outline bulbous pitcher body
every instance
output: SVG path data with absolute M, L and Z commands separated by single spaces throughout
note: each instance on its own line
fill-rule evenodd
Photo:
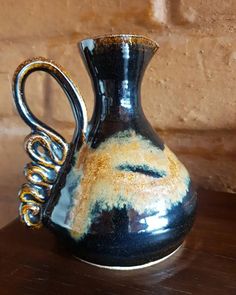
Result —
M 80 44 L 81 53 L 91 77 L 95 95 L 95 105 L 92 117 L 88 125 L 85 106 L 77 88 L 59 65 L 40 57 L 26 62 L 17 69 L 14 79 L 14 96 L 19 113 L 33 131 L 26 141 L 26 149 L 32 159 L 25 172 L 28 183 L 24 184 L 19 194 L 21 201 L 20 214 L 22 219 L 28 226 L 35 227 L 46 225 L 60 237 L 76 257 L 96 265 L 118 268 L 133 268 L 148 265 L 167 257 L 179 248 L 193 224 L 196 208 L 196 195 L 189 175 L 185 167 L 159 137 L 146 118 L 141 106 L 140 89 L 141 82 L 145 69 L 158 47 L 155 42 L 145 37 L 132 35 L 113 35 L 84 40 Z M 35 70 L 44 70 L 56 78 L 70 100 L 76 121 L 76 128 L 72 142 L 68 144 L 58 133 L 41 122 L 33 115 L 25 102 L 24 91 L 24 82 L 28 75 Z

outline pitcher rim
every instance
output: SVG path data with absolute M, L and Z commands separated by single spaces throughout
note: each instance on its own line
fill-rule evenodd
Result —
M 105 46 L 105 45 L 109 45 L 113 43 L 118 44 L 126 43 L 130 44 L 143 45 L 148 47 L 155 51 L 159 49 L 159 47 L 160 47 L 158 43 L 152 39 L 143 35 L 135 34 L 106 34 L 102 35 L 97 35 L 93 37 L 82 39 L 79 43 L 80 46 L 90 41 L 95 41 L 95 42 Z

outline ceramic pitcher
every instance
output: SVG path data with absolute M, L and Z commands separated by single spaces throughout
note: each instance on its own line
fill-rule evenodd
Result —
M 158 48 L 155 42 L 143 36 L 129 35 L 112 35 L 83 40 L 80 44 L 80 49 L 91 78 L 95 95 L 95 105 L 92 117 L 88 125 L 85 104 L 75 84 L 60 66 L 50 60 L 39 58 L 29 60 L 20 65 L 14 74 L 13 91 L 16 106 L 21 117 L 32 128 L 32 132 L 26 139 L 24 147 L 33 161 L 25 167 L 25 174 L 28 182 L 23 185 L 19 193 L 21 219 L 28 227 L 39 228 L 44 225 L 53 231 L 75 256 L 90 263 L 106 267 L 121 268 L 133 268 L 149 265 L 169 256 L 179 248 L 193 224 L 196 206 L 196 197 L 188 172 L 184 166 L 158 136 L 146 118 L 141 105 L 140 90 L 143 74 L 149 62 Z M 55 78 L 63 89 L 71 104 L 76 124 L 72 141 L 68 144 L 64 138 L 33 115 L 25 101 L 24 86 L 27 77 L 34 71 L 45 71 Z

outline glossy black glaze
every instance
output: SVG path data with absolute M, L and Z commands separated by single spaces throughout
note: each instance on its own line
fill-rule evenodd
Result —
M 79 240 L 73 239 L 65 226 L 61 226 L 52 218 L 50 210 L 48 210 L 48 226 L 57 233 L 76 256 L 92 263 L 109 266 L 136 266 L 160 259 L 174 251 L 183 241 L 185 236 L 191 228 L 194 220 L 196 205 L 196 197 L 190 181 L 188 194 L 184 197 L 182 202 L 163 212 L 157 208 L 151 212 L 140 215 L 134 209 L 125 207 L 121 209 L 114 208 L 109 211 L 102 211 L 98 202 L 93 211 L 94 219 L 88 233 Z M 135 132 L 150 140 L 157 147 L 164 149 L 163 143 L 146 119 L 141 106 L 140 97 L 140 87 L 143 74 L 147 65 L 157 48 L 155 44 L 149 46 L 141 42 L 121 42 L 114 37 L 114 43 L 107 43 L 103 40 L 86 40 L 82 42 L 80 47 L 91 76 L 95 93 L 95 106 L 94 111 L 87 135 L 87 142 L 95 149 L 104 141 L 115 133 L 129 129 L 135 130 Z M 124 165 L 117 167 L 117 169 L 141 173 L 156 178 L 163 177 L 161 172 L 150 170 L 146 167 Z M 54 198 L 52 209 L 52 212 L 57 204 Z
M 141 104 L 140 94 L 142 78 L 145 70 L 148 64 L 158 47 L 156 43 L 152 42 L 146 44 L 147 39 L 139 37 L 140 40 L 136 40 L 132 42 L 132 36 L 125 36 L 121 37 L 117 36 L 112 37 L 85 40 L 80 43 L 81 52 L 90 74 L 95 92 L 95 105 L 93 115 L 90 124 L 88 135 L 88 140 L 94 148 L 108 137 L 117 132 L 125 130 L 130 128 L 137 131 L 145 137 L 149 138 L 156 145 L 162 149 L 163 143 L 150 125 L 143 112 Z
M 48 60 L 37 58 L 23 63 L 16 71 L 13 88 L 16 105 L 21 116 L 32 129 L 32 134 L 28 137 L 26 149 L 33 161 L 26 171 L 29 183 L 23 185 L 20 195 L 22 220 L 30 227 L 39 228 L 43 223 L 56 233 L 77 257 L 99 265 L 122 267 L 141 265 L 164 257 L 174 251 L 183 241 L 185 236 L 192 226 L 196 208 L 196 196 L 187 172 L 158 136 L 147 120 L 141 107 L 140 90 L 143 74 L 158 45 L 145 37 L 128 35 L 118 35 L 85 40 L 80 43 L 81 52 L 92 79 L 95 95 L 95 105 L 92 118 L 87 129 L 86 110 L 82 99 L 73 82 L 59 66 Z M 29 74 L 37 70 L 46 71 L 57 80 L 70 100 L 76 122 L 76 127 L 72 141 L 69 145 L 60 135 L 40 121 L 32 114 L 26 103 L 24 93 L 24 83 Z M 114 155 L 110 152 L 112 145 L 115 146 Z M 39 147 L 43 148 L 44 152 L 39 152 Z M 87 157 L 88 161 L 82 161 Z M 121 144 L 123 148 L 120 153 Z
M 186 235 L 190 230 L 194 222 L 196 210 L 196 195 L 191 186 L 189 192 L 181 204 L 174 206 L 163 215 L 158 211 L 147 214 L 140 215 L 131 208 L 115 209 L 109 212 L 105 211 L 101 212 L 95 208 L 94 213 L 97 217 L 92 225 L 89 233 L 82 239 L 78 241 L 72 239 L 70 235 L 66 229 L 59 226 L 51 221 L 50 227 L 58 236 L 62 242 L 75 256 L 92 263 L 99 265 L 129 267 L 141 265 L 158 260 L 170 254 L 182 244 Z

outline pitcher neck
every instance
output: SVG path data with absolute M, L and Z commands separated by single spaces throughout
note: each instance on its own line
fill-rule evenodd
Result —
M 126 35 L 115 35 L 83 40 L 80 44 L 82 55 L 91 77 L 95 93 L 95 112 L 93 116 L 102 116 L 108 119 L 112 119 L 116 118 L 121 119 L 128 120 L 135 116 L 140 115 L 142 111 L 140 100 L 140 91 L 142 78 L 145 70 L 150 60 L 158 47 L 156 43 L 142 36 Z

